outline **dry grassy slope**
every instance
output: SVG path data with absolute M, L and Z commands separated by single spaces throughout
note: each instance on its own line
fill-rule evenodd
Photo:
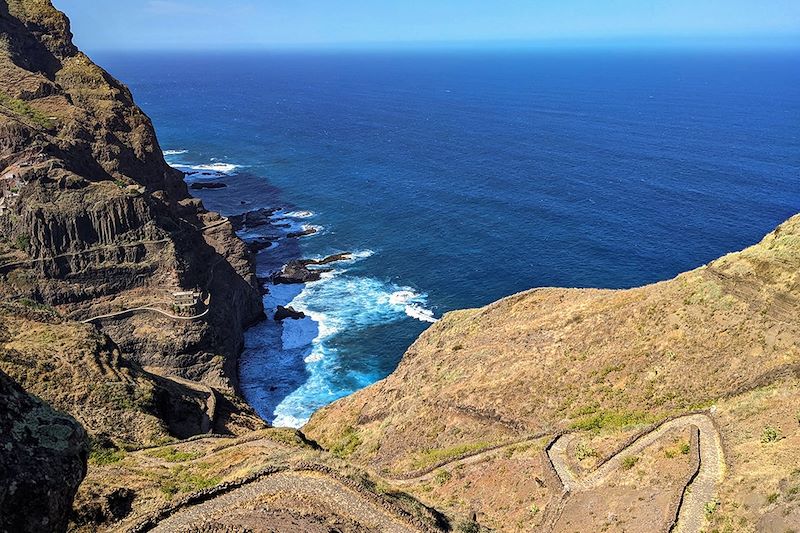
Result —
M 796 215 L 764 238 L 760 243 L 667 281 L 629 290 L 539 289 L 515 295 L 481 309 L 451 312 L 413 343 L 395 372 L 386 379 L 318 412 L 304 429 L 308 436 L 360 463 L 396 474 L 422 468 L 460 453 L 524 435 L 570 428 L 611 429 L 650 421 L 704 405 L 772 381 L 797 369 L 800 364 L 800 215 Z

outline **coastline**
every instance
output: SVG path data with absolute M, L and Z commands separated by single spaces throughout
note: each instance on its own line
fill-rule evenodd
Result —
M 236 392 L 262 419 L 275 426 L 301 427 L 315 411 L 386 376 L 387 371 L 348 369 L 340 359 L 342 350 L 338 339 L 353 332 L 409 319 L 429 324 L 436 321 L 433 311 L 427 308 L 426 296 L 413 288 L 383 281 L 365 275 L 361 263 L 376 254 L 372 249 L 346 250 L 335 247 L 335 236 L 319 221 L 320 215 L 282 201 L 279 190 L 270 186 L 265 178 L 248 171 L 245 165 L 213 160 L 205 163 L 187 163 L 193 154 L 188 150 L 164 150 L 168 163 L 185 174 L 185 179 L 193 195 L 201 199 L 207 207 L 229 218 L 237 235 L 247 246 L 262 294 L 265 316 L 245 329 L 243 346 L 236 360 Z M 323 253 L 310 252 L 304 244 L 321 238 L 325 245 L 315 247 L 327 251 Z M 277 309 L 291 310 L 287 315 L 276 317 Z

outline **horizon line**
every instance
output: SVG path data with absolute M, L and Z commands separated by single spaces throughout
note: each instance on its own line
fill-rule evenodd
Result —
M 604 37 L 584 38 L 540 39 L 466 40 L 418 41 L 376 41 L 285 43 L 257 43 L 223 44 L 204 46 L 183 46 L 172 44 L 159 44 L 152 46 L 106 46 L 100 47 L 88 46 L 84 48 L 96 52 L 171 52 L 280 51 L 422 51 L 469 50 L 588 50 L 593 49 L 662 50 L 751 50 L 755 51 L 770 50 L 789 50 L 800 49 L 800 33 L 788 33 L 779 35 L 745 34 L 718 36 L 705 35 Z

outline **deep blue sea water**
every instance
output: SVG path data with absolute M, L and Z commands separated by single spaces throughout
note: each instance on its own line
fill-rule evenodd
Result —
M 484 305 L 499 298 L 534 286 L 628 287 L 664 279 L 754 242 L 800 208 L 800 63 L 795 52 L 707 52 L 675 51 L 623 52 L 605 51 L 322 53 L 303 52 L 215 54 L 95 54 L 97 61 L 130 86 L 138 102 L 152 118 L 170 162 L 184 167 L 214 165 L 230 188 L 200 194 L 208 207 L 230 214 L 257 207 L 281 206 L 293 213 L 280 222 L 323 227 L 318 235 L 297 240 L 284 238 L 258 257 L 262 275 L 294 257 L 311 257 L 342 251 L 359 251 L 358 260 L 336 266 L 335 274 L 316 284 L 273 288 L 267 307 L 286 302 L 311 314 L 308 319 L 281 326 L 270 320 L 249 331 L 240 371 L 243 393 L 266 420 L 298 426 L 314 409 L 391 373 L 406 348 L 427 325 L 425 309 L 437 316 L 452 309 Z

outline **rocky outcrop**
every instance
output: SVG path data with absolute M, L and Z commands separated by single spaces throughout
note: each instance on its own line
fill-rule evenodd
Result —
M 309 269 L 307 265 L 301 260 L 292 260 L 284 266 L 282 270 L 273 276 L 272 281 L 276 284 L 302 284 L 320 280 L 323 273 L 331 271 L 328 269 Z
M 318 229 L 314 227 L 307 227 L 297 231 L 287 233 L 287 238 L 298 238 L 315 234 L 318 232 Z
M 324 273 L 330 272 L 331 268 L 309 268 L 309 266 L 317 266 L 326 265 L 334 262 L 345 261 L 352 258 L 352 254 L 348 253 L 339 253 L 319 260 L 313 259 L 301 259 L 293 260 L 286 264 L 281 271 L 272 276 L 273 283 L 280 284 L 299 284 L 319 281 Z
M 0 481 L 0 531 L 21 532 L 66 531 L 67 521 L 76 492 L 86 473 L 88 450 L 85 432 L 72 417 L 54 410 L 43 402 L 28 394 L 0 370 Z
M 274 321 L 282 321 L 286 319 L 302 319 L 306 317 L 304 312 L 295 310 L 292 306 L 287 307 L 281 306 L 283 305 L 278 305 L 274 314 Z
M 247 228 L 251 229 L 273 223 L 271 218 L 277 209 L 260 208 L 237 215 L 231 216 L 229 218 L 233 226 L 236 231 Z
M 207 212 L 200 201 L 190 197 L 181 173 L 166 165 L 150 120 L 134 103 L 130 91 L 73 46 L 68 20 L 46 0 L 0 0 L 0 136 L 0 299 L 27 299 L 53 306 L 70 319 L 83 319 L 140 305 L 160 305 L 169 309 L 173 292 L 198 291 L 210 304 L 209 313 L 200 321 L 184 324 L 139 316 L 124 317 L 99 323 L 116 344 L 142 365 L 156 365 L 167 372 L 205 381 L 230 390 L 236 386 L 237 355 L 242 346 L 242 329 L 264 316 L 260 292 L 247 248 L 217 214 Z

